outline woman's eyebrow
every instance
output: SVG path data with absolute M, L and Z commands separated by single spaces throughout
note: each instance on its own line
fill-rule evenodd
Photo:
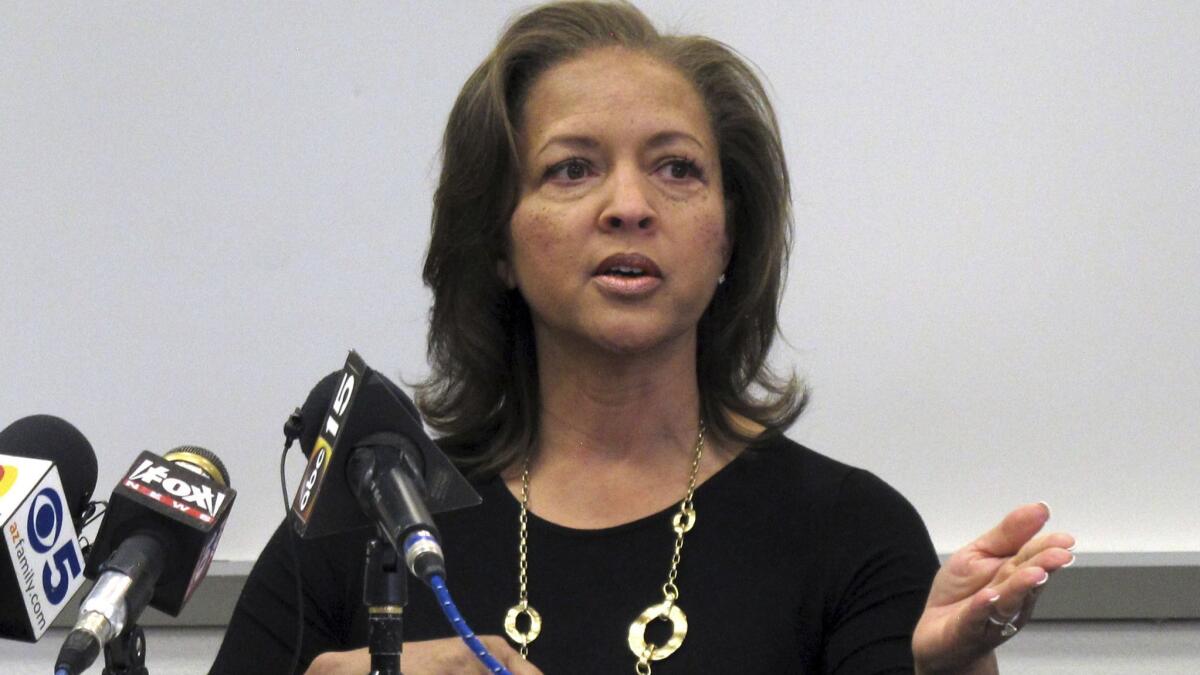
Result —
M 679 141 L 687 142 L 695 145 L 701 149 L 706 149 L 705 144 L 693 135 L 683 131 L 675 130 L 665 130 L 654 134 L 644 143 L 644 148 L 648 150 L 655 150 Z M 572 149 L 589 150 L 597 148 L 600 144 L 598 140 L 590 136 L 575 134 L 558 134 L 550 137 L 538 150 L 536 154 L 539 155 L 552 145 L 561 145 Z
M 563 145 L 571 148 L 580 149 L 594 149 L 599 146 L 599 142 L 594 138 L 588 136 L 564 134 L 550 137 L 535 154 L 539 155 L 552 145 Z
M 680 140 L 694 144 L 701 149 L 706 149 L 705 145 L 696 137 L 686 132 L 673 130 L 659 132 L 653 135 L 646 143 L 646 148 L 652 150 L 668 145 Z

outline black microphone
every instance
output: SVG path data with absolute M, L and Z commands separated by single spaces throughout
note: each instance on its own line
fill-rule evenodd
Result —
M 236 493 L 231 487 L 227 470 L 216 455 L 200 447 L 182 446 L 159 456 L 149 452 L 142 452 L 112 492 L 105 517 L 92 550 L 85 573 L 97 581 L 81 605 L 79 619 L 66 638 L 55 665 L 58 673 L 79 673 L 92 664 L 103 647 L 135 622 L 147 605 L 177 617 L 208 570 Z
M 91 445 L 75 427 L 60 418 L 48 415 L 34 415 L 17 420 L 0 432 L 0 524 L 7 546 L 2 546 L 4 561 L 0 561 L 0 637 L 31 642 L 38 640 L 82 584 L 84 554 L 77 537 L 97 479 L 97 460 Z
M 356 352 L 351 351 L 342 370 L 321 379 L 299 411 L 290 418 L 284 434 L 298 436 L 309 461 L 291 508 L 295 530 L 305 539 L 373 526 L 379 528 L 416 576 L 428 582 L 429 574 L 445 572 L 432 514 L 477 505 L 480 497 L 425 432 L 415 405 L 393 382 L 370 369 Z

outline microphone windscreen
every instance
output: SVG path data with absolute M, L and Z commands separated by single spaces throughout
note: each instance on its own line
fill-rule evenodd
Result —
M 338 369 L 323 378 L 314 386 L 300 409 L 301 429 L 298 439 L 305 457 L 310 456 L 319 434 L 320 428 L 341 380 L 342 371 Z M 387 388 L 414 420 L 421 420 L 420 413 L 409 397 L 390 379 L 382 377 L 378 381 Z
M 312 389 L 300 409 L 301 421 L 301 430 L 299 436 L 302 451 L 306 458 L 310 456 L 319 434 L 322 423 L 336 392 L 342 374 L 342 370 L 337 370 L 322 378 Z
M 24 417 L 14 422 L 0 432 L 0 454 L 5 454 L 52 461 L 57 467 L 72 519 L 78 524 L 93 494 L 98 476 L 97 458 L 91 445 L 80 431 L 63 419 L 50 415 L 41 414 Z
M 185 467 L 210 479 L 225 487 L 232 487 L 228 471 L 223 463 L 217 455 L 202 447 L 191 445 L 177 446 L 163 455 L 164 459 Z

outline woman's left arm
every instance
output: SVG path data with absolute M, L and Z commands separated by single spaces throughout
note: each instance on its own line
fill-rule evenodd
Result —
M 913 667 L 912 634 L 922 612 L 939 562 L 927 530 L 917 511 L 903 496 L 873 474 L 856 468 L 841 479 L 830 513 L 824 518 L 830 537 L 818 544 L 826 559 L 828 579 L 821 672 L 831 675 L 854 675 L 911 672 Z
M 1020 507 L 1008 514 L 998 525 L 955 553 L 937 573 L 922 615 L 914 632 L 912 644 L 916 670 L 919 675 L 990 675 L 997 672 L 994 649 L 1015 635 L 1029 619 L 1038 595 L 1053 573 L 1073 562 L 1074 537 L 1065 533 L 1038 534 L 1050 517 L 1050 508 L 1042 502 Z

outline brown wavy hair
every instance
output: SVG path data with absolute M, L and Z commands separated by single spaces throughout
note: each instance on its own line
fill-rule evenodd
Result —
M 777 376 L 765 361 L 777 331 L 777 313 L 786 275 L 791 229 L 789 180 L 776 118 L 763 86 L 751 66 L 725 44 L 702 36 L 662 36 L 639 10 L 625 2 L 555 2 L 530 10 L 511 21 L 492 52 L 466 81 L 452 109 L 443 140 L 441 173 L 433 204 L 432 235 L 422 277 L 434 294 L 427 348 L 432 374 L 417 387 L 417 402 L 430 425 L 441 434 L 440 445 L 474 476 L 490 476 L 521 460 L 536 448 L 540 406 L 537 365 L 530 312 L 518 291 L 508 289 L 497 274 L 497 263 L 508 255 L 509 224 L 519 196 L 518 132 L 523 102 L 539 74 L 590 49 L 617 46 L 645 53 L 677 68 L 697 89 L 707 108 L 718 147 L 726 206 L 726 226 L 733 249 L 725 278 L 699 322 L 696 363 L 702 416 L 717 437 L 742 441 L 780 434 L 800 415 L 808 394 L 794 375 Z M 763 426 L 763 433 L 752 430 L 739 417 Z

